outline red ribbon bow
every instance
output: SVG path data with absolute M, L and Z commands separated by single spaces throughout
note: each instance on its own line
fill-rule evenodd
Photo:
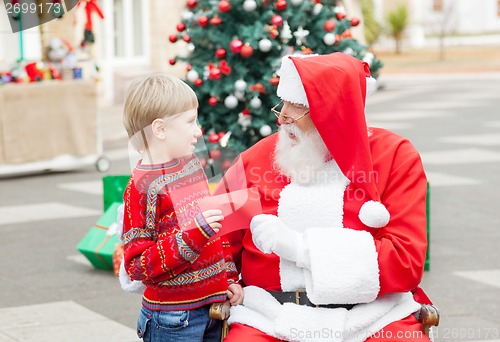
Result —
M 227 64 L 226 60 L 222 60 L 219 65 L 219 67 L 222 73 L 227 76 L 228 75 L 229 75 L 231 71 L 231 67 Z
M 94 12 L 102 19 L 104 19 L 104 15 L 102 11 L 97 3 L 97 0 L 79 0 L 77 6 L 81 6 L 81 3 L 85 3 L 85 7 L 86 15 L 87 20 L 85 29 L 89 31 L 92 31 L 93 26 L 92 21 L 92 15 Z
M 262 94 L 266 94 L 266 90 L 264 86 L 260 83 L 256 83 L 255 85 L 252 85 L 249 87 L 250 91 L 257 91 Z

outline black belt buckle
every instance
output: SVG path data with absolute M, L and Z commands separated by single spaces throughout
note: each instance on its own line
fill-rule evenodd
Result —
M 295 302 L 297 305 L 301 305 L 314 306 L 314 304 L 312 304 L 308 298 L 305 290 L 299 289 L 300 290 L 295 290 Z

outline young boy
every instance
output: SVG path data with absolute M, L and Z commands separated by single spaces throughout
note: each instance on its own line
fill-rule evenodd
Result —
M 220 229 L 223 218 L 220 210 L 208 210 L 202 213 L 197 205 L 198 200 L 209 196 L 208 183 L 199 160 L 194 154 L 194 145 L 202 133 L 197 123 L 197 112 L 198 102 L 195 94 L 189 86 L 177 78 L 166 75 L 153 75 L 133 84 L 128 90 L 124 110 L 124 124 L 132 144 L 143 155 L 134 170 L 124 195 L 124 212 L 123 233 L 125 269 L 132 280 L 140 280 L 146 285 L 137 330 L 138 336 L 146 341 L 220 341 L 221 322 L 209 319 L 209 308 L 212 303 L 226 301 L 226 295 L 234 306 L 243 302 L 243 290 L 237 282 L 238 275 L 230 253 L 229 245 L 220 238 L 208 241 Z

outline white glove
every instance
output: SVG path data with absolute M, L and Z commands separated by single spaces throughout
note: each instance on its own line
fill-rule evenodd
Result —
M 256 247 L 262 252 L 266 254 L 269 254 L 273 252 L 280 257 L 293 262 L 297 261 L 297 252 L 302 249 L 301 235 L 297 232 L 290 229 L 281 219 L 274 215 L 261 214 L 253 217 L 250 226 L 252 234 L 252 239 Z

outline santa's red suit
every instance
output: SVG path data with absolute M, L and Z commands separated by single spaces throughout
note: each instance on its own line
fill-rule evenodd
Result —
M 231 308 L 229 341 L 257 341 L 255 333 L 284 340 L 301 341 L 362 341 L 383 329 L 392 334 L 386 338 L 380 334 L 381 340 L 412 340 L 409 335 L 396 337 L 397 331 L 422 330 L 421 326 L 412 315 L 428 299 L 418 287 L 422 277 L 426 251 L 426 178 L 419 154 L 407 139 L 383 129 L 367 129 L 364 113 L 368 68 L 365 63 L 342 53 L 305 58 L 284 57 L 278 94 L 282 99 L 309 107 L 311 118 L 332 157 L 319 171 L 323 175 L 307 184 L 292 181 L 277 172 L 274 166 L 274 153 L 278 135 L 271 135 L 244 152 L 227 173 L 217 192 L 223 192 L 229 183 L 231 189 L 256 187 L 259 191 L 265 220 L 299 234 L 297 258 L 291 262 L 274 254 L 265 254 L 255 246 L 250 229 L 235 231 L 229 235 L 234 257 L 245 287 L 244 304 Z M 355 304 L 354 308 L 326 308 L 278 302 L 268 291 L 293 291 L 304 288 L 308 298 L 315 305 L 340 304 Z M 426 340 L 425 336 L 413 334 L 413 340 Z

